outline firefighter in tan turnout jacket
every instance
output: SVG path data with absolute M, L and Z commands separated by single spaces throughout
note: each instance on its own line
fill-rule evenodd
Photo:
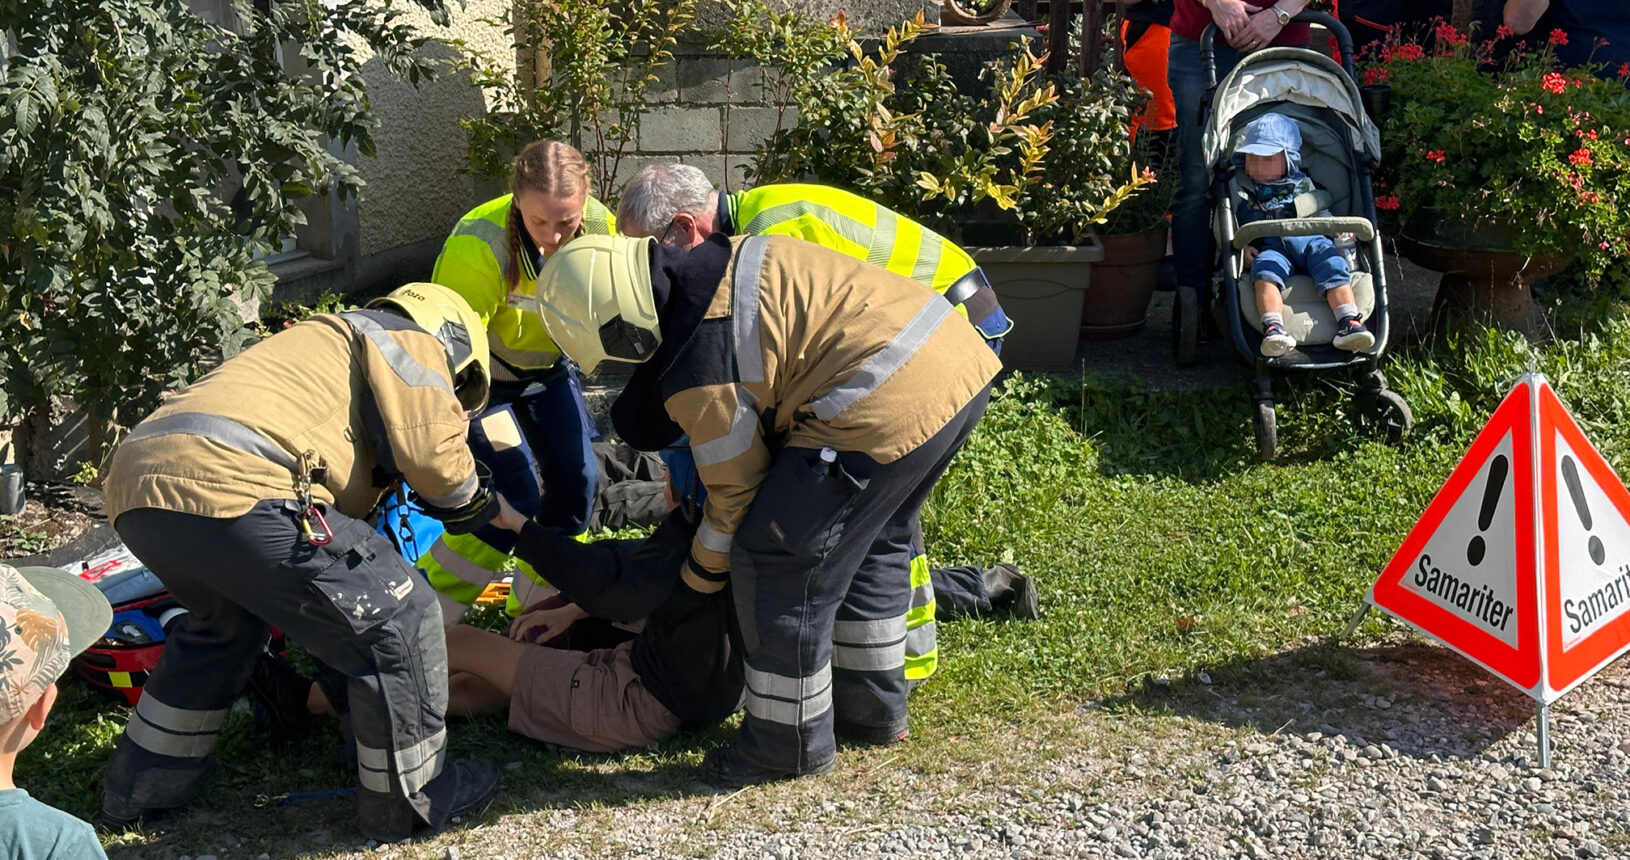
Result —
M 497 788 L 497 773 L 487 761 L 444 765 L 447 668 L 441 615 L 432 590 L 365 521 L 385 490 L 401 479 L 452 532 L 465 532 L 489 522 L 500 507 L 466 446 L 467 415 L 482 408 L 488 392 L 487 343 L 480 321 L 456 293 L 433 284 L 412 284 L 359 311 L 313 317 L 249 349 L 170 398 L 126 437 L 114 455 L 106 481 L 107 515 L 124 541 L 189 611 L 177 621 L 104 777 L 104 819 L 116 827 L 190 802 L 208 773 L 215 737 L 275 624 L 348 681 L 346 697 L 356 743 L 361 824 L 366 837 L 395 841 L 487 802 Z
M 727 786 L 827 771 L 834 763 L 836 730 L 864 743 L 889 743 L 905 737 L 907 706 L 904 667 L 912 520 L 934 483 L 983 413 L 1000 361 L 943 297 L 920 284 L 815 244 L 779 236 L 730 239 L 716 234 L 687 252 L 648 239 L 585 237 L 562 249 L 539 276 L 538 307 L 552 339 L 587 371 L 604 359 L 642 363 L 612 410 L 618 434 L 638 448 L 659 449 L 686 434 L 708 494 L 702 523 L 681 576 L 688 582 L 731 582 L 746 658 L 745 721 L 735 744 L 708 753 L 703 778 Z

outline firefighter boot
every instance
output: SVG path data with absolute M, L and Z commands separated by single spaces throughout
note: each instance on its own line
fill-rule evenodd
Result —
M 417 834 L 440 829 L 451 820 L 483 810 L 496 795 L 499 785 L 499 774 L 495 766 L 486 758 L 476 758 L 450 764 L 421 791 L 430 802 L 429 816 L 419 816 L 407 801 L 395 796 L 366 791 L 359 792 L 360 829 L 365 837 L 383 843 L 399 842 Z
M 984 571 L 982 576 L 987 596 L 993 609 L 1006 606 L 1014 617 L 1036 620 L 1040 616 L 1039 593 L 1034 580 L 1012 564 L 1002 563 Z

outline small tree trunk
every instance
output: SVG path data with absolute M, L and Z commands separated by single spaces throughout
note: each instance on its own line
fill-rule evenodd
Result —
M 1472 22 L 1475 0 L 1453 0 L 1451 16 L 1451 24 L 1463 32 L 1468 30 Z

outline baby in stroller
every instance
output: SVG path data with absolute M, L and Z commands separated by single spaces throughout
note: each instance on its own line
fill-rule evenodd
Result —
M 1250 267 L 1263 335 L 1260 351 L 1265 357 L 1283 356 L 1296 347 L 1296 340 L 1284 329 L 1282 292 L 1292 274 L 1304 273 L 1312 277 L 1337 319 L 1338 327 L 1332 345 L 1342 350 L 1361 351 L 1373 347 L 1376 337 L 1363 326 L 1351 283 L 1353 267 L 1329 235 L 1260 237 L 1243 250 L 1244 260 Z M 1296 122 L 1279 113 L 1265 113 L 1247 125 L 1241 145 L 1233 157 L 1235 173 L 1229 185 L 1239 226 L 1256 221 L 1330 215 L 1328 209 L 1317 204 L 1319 188 L 1301 169 L 1301 132 Z

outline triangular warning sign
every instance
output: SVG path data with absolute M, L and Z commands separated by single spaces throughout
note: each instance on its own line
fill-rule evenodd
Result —
M 1539 398 L 1539 465 L 1543 506 L 1543 554 L 1546 642 L 1546 700 L 1557 698 L 1630 647 L 1630 495 L 1607 462 L 1591 444 L 1548 386 L 1541 386 Z
M 1524 691 L 1535 695 L 1541 682 L 1536 590 L 1532 448 L 1532 397 L 1529 384 L 1521 383 L 1509 393 L 1418 521 L 1371 590 L 1368 601 L 1458 651 Z
M 1507 395 L 1372 587 L 1369 602 L 1439 640 L 1544 703 L 1553 701 L 1630 648 L 1630 492 L 1586 437 L 1542 377 L 1530 373 Z

